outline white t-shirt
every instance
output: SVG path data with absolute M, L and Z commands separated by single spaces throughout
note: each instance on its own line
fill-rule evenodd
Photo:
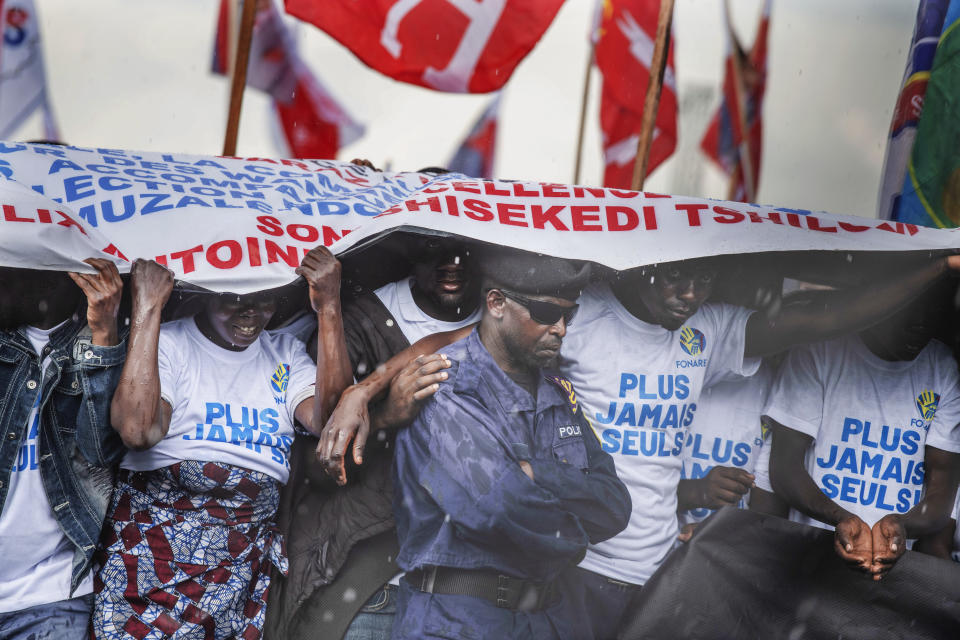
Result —
M 458 329 L 475 323 L 479 321 L 481 313 L 479 306 L 472 314 L 462 320 L 452 322 L 440 320 L 432 317 L 425 313 L 416 303 L 413 297 L 411 289 L 413 278 L 407 278 L 388 284 L 373 291 L 396 321 L 398 327 L 406 338 L 412 344 L 425 337 L 436 333 Z
M 561 371 L 573 384 L 604 450 L 613 456 L 618 476 L 631 492 L 632 514 L 626 530 L 601 544 L 590 546 L 580 567 L 613 578 L 635 584 L 645 583 L 672 549 L 678 532 L 676 491 L 681 471 L 681 452 L 703 388 L 734 375 L 752 375 L 761 362 L 757 359 L 743 360 L 745 328 L 751 310 L 720 304 L 706 304 L 676 332 L 643 322 L 629 313 L 616 299 L 606 284 L 588 287 L 579 300 L 580 313 L 568 330 L 561 351 Z
M 8 493 L 0 517 L 0 601 L 0 613 L 10 612 L 70 598 L 70 589 L 74 548 L 60 528 L 44 490 L 38 462 L 39 402 L 43 386 L 41 381 L 37 380 L 35 404 L 28 418 L 29 431 L 21 446 L 10 477 Z M 26 326 L 26 334 L 36 353 L 40 354 L 49 341 L 50 335 L 65 323 L 47 330 Z M 74 597 L 92 593 L 92 576 L 88 573 L 75 592 Z M 43 362 L 41 368 L 45 373 L 50 361 L 49 355 Z
M 922 497 L 924 477 L 924 445 L 960 453 L 960 377 L 949 348 L 933 339 L 913 361 L 888 362 L 874 355 L 856 334 L 842 338 L 794 349 L 789 353 L 771 393 L 765 414 L 782 425 L 811 436 L 815 440 L 805 455 L 805 468 L 819 488 L 833 500 L 871 526 L 889 513 L 906 514 Z M 833 528 L 794 511 L 790 519 L 825 528 Z
M 149 450 L 127 452 L 121 467 L 137 471 L 147 471 L 171 465 L 183 460 L 199 460 L 225 463 L 265 473 L 285 483 L 289 474 L 289 451 L 293 440 L 295 407 L 314 393 L 316 367 L 305 351 L 304 344 L 292 336 L 261 333 L 256 342 L 242 351 L 232 351 L 217 346 L 200 332 L 193 318 L 184 318 L 161 326 L 158 355 L 161 396 L 172 408 L 170 428 L 165 438 Z
M 682 477 L 689 479 L 703 478 L 715 466 L 737 467 L 753 474 L 761 450 L 767 441 L 766 430 L 762 424 L 761 417 L 773 379 L 769 366 L 763 365 L 755 375 L 721 382 L 708 388 L 701 394 L 696 413 L 689 430 L 682 455 L 683 466 Z M 680 513 L 681 524 L 700 522 L 714 512 L 706 508 L 698 508 Z M 742 497 L 738 507 L 747 508 L 749 492 Z

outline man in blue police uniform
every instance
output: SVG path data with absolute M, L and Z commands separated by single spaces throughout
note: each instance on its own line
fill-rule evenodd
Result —
M 452 363 L 445 380 L 410 428 L 399 432 L 395 462 L 395 511 L 401 548 L 397 563 L 408 573 L 402 580 L 393 638 L 573 638 L 552 583 L 560 571 L 580 560 L 588 543 L 604 540 L 624 529 L 630 512 L 630 497 L 616 476 L 610 456 L 602 451 L 569 382 L 552 372 L 566 329 L 577 311 L 575 301 L 588 278 L 588 267 L 563 260 L 500 250 L 485 257 L 481 323 L 469 336 L 443 350 Z

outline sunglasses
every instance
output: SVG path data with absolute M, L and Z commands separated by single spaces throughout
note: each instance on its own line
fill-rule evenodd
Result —
M 544 301 L 536 300 L 508 291 L 502 289 L 498 290 L 506 297 L 516 302 L 526 308 L 532 320 L 542 325 L 553 325 L 563 318 L 566 326 L 570 326 L 579 308 L 578 304 L 568 307 Z

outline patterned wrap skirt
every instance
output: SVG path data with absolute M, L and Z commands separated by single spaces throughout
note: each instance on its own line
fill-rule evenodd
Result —
M 94 579 L 95 604 L 91 622 L 93 639 L 216 640 L 231 638 L 254 640 L 262 636 L 272 565 L 285 575 L 288 569 L 282 539 L 273 522 L 279 502 L 279 482 L 266 474 L 220 463 L 184 461 L 168 467 L 146 472 L 121 471 L 106 518 L 96 564 L 100 568 Z

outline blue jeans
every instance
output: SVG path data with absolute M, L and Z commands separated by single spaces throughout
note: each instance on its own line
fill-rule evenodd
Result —
M 93 603 L 93 594 L 88 594 L 74 598 L 36 606 L 22 610 L 0 614 L 0 638 L 7 640 L 82 640 L 87 637 L 87 631 Z
M 398 590 L 397 585 L 387 584 L 371 596 L 354 618 L 342 640 L 390 640 L 396 609 Z

